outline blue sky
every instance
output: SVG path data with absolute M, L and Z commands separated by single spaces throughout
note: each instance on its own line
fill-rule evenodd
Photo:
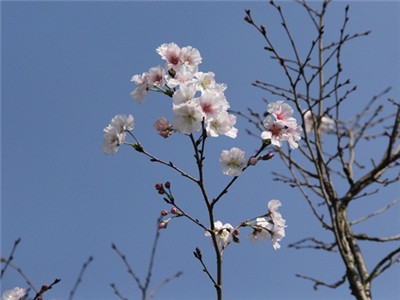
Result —
M 2 19 L 1 142 L 2 185 L 1 210 L 1 247 L 3 256 L 7 256 L 17 238 L 23 238 L 15 254 L 14 263 L 21 267 L 37 287 L 61 277 L 62 282 L 46 294 L 46 299 L 67 299 L 83 263 L 90 256 L 94 256 L 74 299 L 116 299 L 109 284 L 115 282 L 122 294 L 131 299 L 138 298 L 140 293 L 119 257 L 110 249 L 113 242 L 126 255 L 138 275 L 145 276 L 156 220 L 161 209 L 169 209 L 153 188 L 156 182 L 172 181 L 175 196 L 188 210 L 203 219 L 205 212 L 195 187 L 170 170 L 150 162 L 126 146 L 115 155 L 107 157 L 101 150 L 104 129 L 115 114 L 134 114 L 137 137 L 150 152 L 164 159 L 174 161 L 190 172 L 195 167 L 187 138 L 177 135 L 163 141 L 151 126 L 158 116 L 172 117 L 169 99 L 152 93 L 142 106 L 128 96 L 135 87 L 130 77 L 163 63 L 155 50 L 161 43 L 174 42 L 181 46 L 191 45 L 199 50 L 203 58 L 200 70 L 215 72 L 217 82 L 228 84 L 226 95 L 233 109 L 243 111 L 249 106 L 262 111 L 265 107 L 261 99 L 278 100 L 251 85 L 256 79 L 284 84 L 278 64 L 270 59 L 261 36 L 243 20 L 245 8 L 251 8 L 255 19 L 266 25 L 273 39 L 287 52 L 276 11 L 264 2 L 39 2 L 3 2 L 1 6 Z M 310 236 L 322 237 L 327 233 L 319 227 L 298 191 L 273 181 L 271 171 L 285 172 L 283 164 L 276 159 L 251 169 L 233 186 L 216 213 L 222 221 L 234 224 L 263 212 L 270 199 L 280 199 L 283 204 L 280 210 L 288 222 L 287 234 L 279 251 L 275 251 L 270 243 L 250 245 L 243 231 L 241 244 L 232 244 L 225 253 L 224 297 L 230 299 L 351 299 L 346 283 L 336 290 L 322 288 L 315 292 L 310 282 L 294 277 L 298 273 L 335 283 L 345 273 L 338 256 L 310 250 L 298 251 L 287 248 L 288 244 Z M 389 86 L 394 87 L 387 96 L 399 100 L 399 22 L 400 2 L 351 2 L 349 32 L 372 30 L 372 34 L 349 43 L 343 54 L 344 73 L 359 87 L 349 100 L 345 117 L 351 117 L 364 103 Z M 214 261 L 210 243 L 201 230 L 185 220 L 179 219 L 162 232 L 152 279 L 153 287 L 167 277 L 181 270 L 184 275 L 164 286 L 155 299 L 214 299 L 214 290 L 192 253 L 195 247 L 200 247 L 212 266 Z M 218 161 L 221 150 L 237 146 L 249 153 L 258 147 L 258 141 L 245 135 L 246 121 L 238 119 L 239 137 L 234 140 L 224 137 L 209 140 L 206 174 L 209 194 L 217 194 L 229 180 L 220 171 Z M 296 3 L 281 2 L 297 43 L 306 48 L 314 36 L 309 34 L 310 23 L 304 10 Z M 385 237 L 398 233 L 400 209 L 396 207 L 358 228 Z M 399 294 L 400 267 L 393 267 L 374 282 L 373 293 L 376 299 L 392 299 Z M 380 208 L 399 196 L 398 185 L 355 206 L 350 212 L 355 219 Z M 327 42 L 337 37 L 346 3 L 334 1 L 326 18 Z M 395 246 L 382 244 L 368 248 L 361 242 L 362 250 L 371 266 Z M 24 280 L 10 267 L 2 280 L 1 292 L 17 285 L 25 287 Z M 378 144 L 360 151 L 360 159 L 369 162 L 379 148 Z

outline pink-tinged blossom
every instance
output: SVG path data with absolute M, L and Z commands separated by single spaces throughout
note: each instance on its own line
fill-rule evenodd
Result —
M 221 111 L 215 118 L 211 118 L 207 123 L 206 132 L 207 130 L 207 135 L 212 137 L 216 137 L 220 135 L 225 135 L 232 138 L 236 138 L 238 130 L 234 126 L 236 122 L 236 116 L 234 115 L 229 114 L 225 111 Z
M 261 138 L 264 140 L 270 139 L 272 144 L 276 146 L 281 147 L 282 145 L 282 141 L 286 139 L 285 136 L 285 127 L 281 124 L 277 123 L 269 116 L 267 116 L 263 123 L 264 127 L 268 130 L 261 133 Z
M 164 81 L 165 74 L 165 70 L 160 66 L 150 68 L 148 72 L 143 73 L 140 75 L 135 75 L 131 78 L 131 82 L 134 82 L 138 87 L 130 94 L 132 98 L 137 100 L 140 104 L 144 102 L 147 95 L 148 91 L 155 88 L 162 89 L 165 84 L 165 79 Z
M 154 87 L 162 88 L 165 84 L 165 79 L 164 81 L 165 75 L 165 71 L 163 67 L 159 66 L 155 67 L 149 68 L 148 75 L 149 73 L 148 84 L 152 87 L 156 86 Z
M 221 221 L 218 221 L 214 222 L 214 233 L 216 234 L 216 238 L 217 242 L 219 248 L 224 249 L 230 241 L 231 239 L 231 233 L 232 233 L 234 229 L 232 225 L 228 223 L 227 223 L 223 225 Z M 211 233 L 207 230 L 204 235 L 210 237 Z
M 178 73 L 177 71 L 174 76 L 168 75 L 166 77 L 166 85 L 171 89 L 181 85 L 187 84 L 186 85 L 192 84 L 196 81 L 192 78 L 194 77 L 194 73 L 192 72 L 191 68 L 185 65 L 182 65 Z
M 221 93 L 226 90 L 227 86 L 224 84 L 217 84 L 214 79 L 215 75 L 213 72 L 204 73 L 202 72 L 198 72 L 194 74 L 197 80 L 196 85 L 197 83 L 197 89 L 203 92 L 209 91 L 214 92 Z
M 2 295 L 1 300 L 17 300 L 24 299 L 24 298 L 26 294 L 26 290 L 22 288 L 18 287 L 16 287 L 10 290 L 6 290 Z
M 194 48 L 191 46 L 186 46 L 181 49 L 180 54 L 180 58 L 182 65 L 183 65 L 187 66 L 192 73 L 196 73 L 198 69 L 198 65 L 202 62 L 202 58 L 198 49 Z
M 282 101 L 276 101 L 278 102 L 268 104 L 268 112 L 271 114 L 267 116 L 263 122 L 264 127 L 268 130 L 262 132 L 261 137 L 264 140 L 270 140 L 272 144 L 276 146 L 281 147 L 283 141 L 287 141 L 292 149 L 296 149 L 298 146 L 297 141 L 301 139 L 301 134 L 302 128 L 297 125 L 296 119 L 292 117 L 293 109 L 287 104 Z
M 293 113 L 293 110 L 291 106 L 285 103 L 283 103 L 285 102 L 281 100 L 276 102 L 268 104 L 267 108 L 268 112 L 274 116 L 276 120 L 276 122 L 282 126 L 292 127 L 296 126 L 296 119 L 292 117 Z
M 162 59 L 166 60 L 166 68 L 167 70 L 174 69 L 176 72 L 179 71 L 181 65 L 180 54 L 181 50 L 179 46 L 175 43 L 164 43 L 156 49 L 157 53 L 161 56 Z
M 238 176 L 242 174 L 242 170 L 247 166 L 248 160 L 247 160 L 245 152 L 235 147 L 234 147 L 230 149 L 232 150 L 223 150 L 220 159 L 220 164 L 222 167 L 222 171 L 225 175 L 232 176 Z
M 204 115 L 206 121 L 210 120 L 208 119 L 214 118 L 223 111 L 226 111 L 230 106 L 224 95 L 225 94 L 220 93 L 210 92 L 204 92 L 198 99 L 198 101 Z
M 319 126 L 319 130 L 321 134 L 325 134 L 334 129 L 335 124 L 334 120 L 328 117 L 323 116 L 321 119 Z M 314 131 L 314 117 L 311 111 L 309 110 L 307 111 L 306 111 L 303 117 L 304 119 L 305 129 L 307 133 L 313 133 Z
M 202 114 L 201 110 L 197 104 L 193 103 L 184 103 L 184 104 L 173 106 L 173 111 L 175 115 L 174 119 L 171 122 L 174 129 L 181 133 L 186 134 L 190 134 L 195 131 L 199 131 L 201 128 Z
M 153 126 L 159 133 L 159 135 L 165 138 L 169 137 L 173 132 L 171 127 L 172 127 L 171 125 L 165 117 L 161 117 L 157 119 Z

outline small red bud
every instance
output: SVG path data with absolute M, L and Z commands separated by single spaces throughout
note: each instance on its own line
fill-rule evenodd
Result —
M 170 189 L 171 184 L 168 180 L 166 183 L 165 181 L 165 187 L 168 189 Z
M 162 216 L 164 216 L 168 215 L 168 211 L 166 210 L 162 210 L 161 213 Z
M 176 214 L 178 211 L 176 207 L 172 207 L 174 208 L 171 208 L 171 212 L 172 214 Z
M 163 187 L 162 183 L 156 183 L 155 186 L 156 189 L 159 190 L 163 188 Z
M 49 288 L 49 286 L 47 285 L 42 285 L 41 290 L 42 291 L 47 291 Z
M 162 188 L 158 190 L 159 195 L 160 194 L 164 194 L 165 192 L 163 188 Z
M 252 165 L 256 165 L 256 164 L 258 160 L 257 158 L 253 156 L 253 158 L 252 156 L 249 160 L 249 164 Z

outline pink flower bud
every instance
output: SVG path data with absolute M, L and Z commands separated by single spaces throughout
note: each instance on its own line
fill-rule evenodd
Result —
M 160 132 L 163 131 L 167 131 L 170 125 L 168 121 L 165 117 L 161 117 L 157 119 L 153 126 L 154 126 L 155 129 Z
M 169 218 L 165 220 L 162 220 L 159 224 L 158 228 L 161 229 L 166 229 L 169 221 L 172 219 L 170 218 Z
M 249 164 L 252 165 L 256 165 L 256 164 L 258 160 L 257 158 L 253 156 L 253 158 L 252 156 L 249 160 Z
M 168 211 L 166 210 L 162 210 L 161 213 L 162 216 L 164 216 L 168 215 Z
M 261 160 L 268 160 L 274 157 L 274 154 L 273 153 L 269 153 L 265 155 L 264 155 L 259 158 Z
M 47 291 L 49 288 L 49 286 L 47 285 L 42 285 L 41 290 L 42 291 Z
M 171 210 L 171 212 L 172 214 L 176 214 L 178 211 L 176 207 L 173 207 Z
M 166 183 L 165 181 L 165 186 L 168 190 L 170 188 L 171 184 L 168 180 Z
M 157 191 L 158 190 L 163 189 L 163 187 L 162 183 L 156 183 L 155 187 Z

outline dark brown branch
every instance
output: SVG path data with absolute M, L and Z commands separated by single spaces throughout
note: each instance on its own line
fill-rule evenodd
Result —
M 341 280 L 337 281 L 336 283 L 330 284 L 313 278 L 308 276 L 297 274 L 296 273 L 296 277 L 297 277 L 312 281 L 314 282 L 314 287 L 313 285 L 314 290 L 318 290 L 318 286 L 323 286 L 334 289 L 342 285 L 346 280 L 346 275 L 343 276 Z

